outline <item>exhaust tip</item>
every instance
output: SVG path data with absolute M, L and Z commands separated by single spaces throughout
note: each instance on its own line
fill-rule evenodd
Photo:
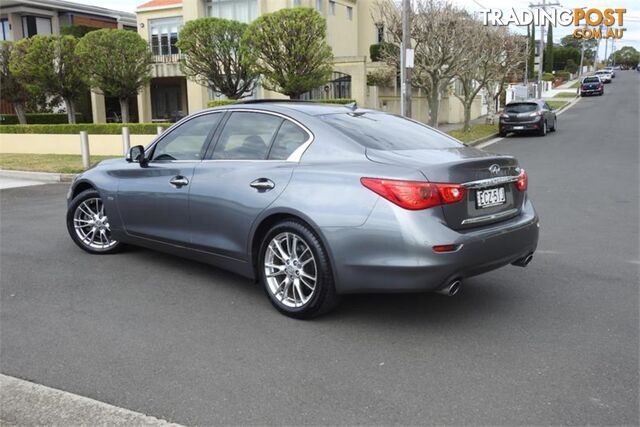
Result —
M 521 267 L 525 267 L 532 261 L 533 257 L 533 253 L 530 253 L 524 257 L 513 262 L 512 265 L 518 266 Z
M 461 280 L 454 280 L 444 287 L 436 292 L 442 295 L 449 296 L 447 297 L 452 297 L 459 293 L 459 292 L 461 288 L 462 284 Z

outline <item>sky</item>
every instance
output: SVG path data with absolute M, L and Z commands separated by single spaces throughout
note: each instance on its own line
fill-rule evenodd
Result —
M 615 42 L 616 51 L 627 44 L 640 50 L 640 0 L 615 0 L 611 1 L 605 0 L 557 0 L 563 8 L 578 8 L 585 7 L 602 9 L 609 8 L 626 8 L 627 12 L 624 16 L 624 26 L 626 30 L 622 39 Z M 512 8 L 518 10 L 528 8 L 529 3 L 538 3 L 540 0 L 512 0 L 508 1 L 502 0 L 449 0 L 471 12 L 494 8 L 505 10 Z M 140 4 L 147 0 L 70 0 L 75 2 L 131 12 Z M 553 35 L 556 43 L 564 36 L 572 33 L 573 27 L 555 27 Z M 605 51 L 605 44 L 602 40 L 600 47 L 599 58 L 603 58 Z M 526 28 L 519 28 L 515 27 L 514 31 L 526 33 Z M 611 53 L 611 41 L 607 50 Z

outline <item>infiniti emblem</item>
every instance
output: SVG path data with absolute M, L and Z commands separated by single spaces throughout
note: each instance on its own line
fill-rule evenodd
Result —
M 497 175 L 500 171 L 501 169 L 499 165 L 497 164 L 492 164 L 489 168 L 490 173 L 494 175 Z

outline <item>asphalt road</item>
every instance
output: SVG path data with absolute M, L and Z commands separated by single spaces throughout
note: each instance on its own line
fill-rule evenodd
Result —
M 64 224 L 65 185 L 49 185 L 0 191 L 1 372 L 182 424 L 638 424 L 639 121 L 640 73 L 621 72 L 603 96 L 583 99 L 559 118 L 559 130 L 545 137 L 508 137 L 487 150 L 516 154 L 530 175 L 530 193 L 542 219 L 539 251 L 528 268 L 507 267 L 466 281 L 462 294 L 452 299 L 430 294 L 348 296 L 337 312 L 314 321 L 294 321 L 275 312 L 257 285 L 212 267 L 140 249 L 113 256 L 92 256 L 80 251 L 68 238 Z

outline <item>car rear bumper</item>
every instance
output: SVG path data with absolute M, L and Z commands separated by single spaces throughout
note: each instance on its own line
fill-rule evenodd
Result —
M 440 289 L 452 280 L 477 275 L 509 264 L 534 252 L 537 246 L 539 230 L 538 218 L 530 201 L 526 200 L 520 214 L 514 218 L 482 227 L 456 231 L 446 226 L 440 210 L 406 211 L 384 200 L 379 200 L 367 222 L 362 227 L 322 229 L 323 233 L 330 247 L 334 262 L 337 289 L 339 293 L 432 291 Z M 461 245 L 457 252 L 435 253 L 431 247 L 445 244 Z
M 500 126 L 500 131 L 505 133 L 508 132 L 521 132 L 528 131 L 539 130 L 541 121 L 534 121 L 536 122 L 514 123 L 500 123 L 499 128 Z

